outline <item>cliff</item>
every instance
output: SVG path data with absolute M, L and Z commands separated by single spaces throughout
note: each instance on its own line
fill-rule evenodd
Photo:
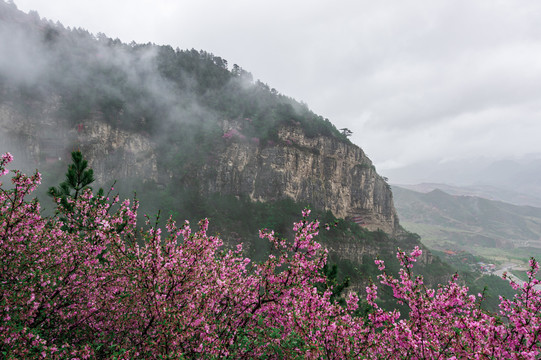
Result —
M 241 196 L 246 194 L 254 201 L 271 201 L 287 197 L 318 209 L 330 210 L 337 217 L 354 219 L 362 226 L 370 230 L 380 229 L 389 234 L 395 234 L 400 230 L 391 191 L 383 178 L 377 174 L 371 161 L 358 146 L 327 136 L 307 137 L 300 126 L 290 125 L 279 128 L 277 140 L 260 143 L 258 139 L 246 139 L 241 134 L 241 124 L 237 121 L 225 121 L 222 126 L 225 134 L 233 130 L 240 135 L 222 139 L 216 147 L 214 159 L 201 165 L 196 175 L 202 194 L 222 193 Z M 69 157 L 69 152 L 77 148 L 83 151 L 100 182 L 107 183 L 116 179 L 137 178 L 156 181 L 158 177 L 156 145 L 151 139 L 143 134 L 115 128 L 104 121 L 100 112 L 94 112 L 87 118 L 71 126 L 58 115 L 61 102 L 60 97 L 52 95 L 39 101 L 35 101 L 22 111 L 14 104 L 7 102 L 0 105 L 0 132 L 3 136 L 2 151 L 15 151 L 34 167 L 40 167 Z
M 370 230 L 380 229 L 392 235 L 400 231 L 391 192 L 385 180 L 377 174 L 372 163 L 360 148 L 350 143 L 330 121 L 314 113 L 305 105 L 277 92 L 235 64 L 230 71 L 227 61 L 204 51 L 173 49 L 169 46 L 125 44 L 101 35 L 95 36 L 81 29 L 66 29 L 60 24 L 22 13 L 13 5 L 0 1 L 0 38 L 5 40 L 0 70 L 0 151 L 9 151 L 24 162 L 23 170 L 44 169 L 51 165 L 51 172 L 58 172 L 73 150 L 81 149 L 102 186 L 114 180 L 135 179 L 158 185 L 153 189 L 175 187 L 189 192 L 198 191 L 201 195 L 228 194 L 263 202 L 289 198 L 317 209 L 330 211 L 337 217 L 351 219 Z
M 141 134 L 115 128 L 103 120 L 103 114 L 99 112 L 92 112 L 87 118 L 81 119 L 77 124 L 72 125 L 60 115 L 61 109 L 61 96 L 51 95 L 41 99 L 27 103 L 25 108 L 21 108 L 19 104 L 8 101 L 0 104 L 0 152 L 9 151 L 16 154 L 16 158 L 23 167 L 31 171 L 36 168 L 41 169 L 46 166 L 69 159 L 70 152 L 76 149 L 80 149 L 88 160 L 95 173 L 97 181 L 101 183 L 109 183 L 113 180 L 139 177 L 148 180 L 157 180 L 157 164 L 153 141 Z
M 288 197 L 298 202 L 309 204 L 316 209 L 330 210 L 336 217 L 354 219 L 364 227 L 370 230 L 380 229 L 389 234 L 396 234 L 400 229 L 390 188 L 384 179 L 378 175 L 371 161 L 359 147 L 333 137 L 319 136 L 308 138 L 299 126 L 286 126 L 279 129 L 277 141 L 268 141 L 262 145 L 258 139 L 247 140 L 241 135 L 242 125 L 237 122 L 224 122 L 224 132 L 239 134 L 225 139 L 225 145 L 214 162 L 203 166 L 199 173 L 202 191 L 208 193 L 227 193 L 237 195 L 248 194 L 253 201 L 270 201 Z

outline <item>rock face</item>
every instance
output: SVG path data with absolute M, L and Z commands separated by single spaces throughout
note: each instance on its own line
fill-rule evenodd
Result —
M 31 104 L 23 111 L 13 104 L 6 102 L 0 105 L 0 152 L 10 151 L 15 154 L 16 159 L 23 159 L 23 166 L 31 169 L 64 160 L 69 158 L 71 151 L 80 149 L 89 161 L 89 165 L 94 169 L 96 179 L 100 182 L 108 182 L 115 179 L 135 177 L 141 177 L 148 180 L 156 180 L 158 171 L 153 142 L 139 133 L 129 132 L 114 128 L 105 122 L 101 113 L 95 111 L 86 119 L 81 120 L 78 124 L 68 124 L 59 114 L 61 103 L 60 97 L 50 96 L 42 101 L 37 101 Z
M 390 188 L 384 179 L 378 175 L 372 163 L 360 148 L 331 137 L 320 136 L 312 138 L 306 136 L 300 127 L 288 126 L 280 129 L 278 133 L 279 141 L 262 144 L 256 139 L 248 140 L 238 137 L 232 137 L 226 140 L 226 144 L 217 161 L 212 164 L 205 165 L 200 172 L 202 191 L 208 193 L 225 193 L 237 195 L 249 195 L 252 200 L 269 201 L 287 197 L 319 209 L 330 210 L 336 217 L 353 219 L 370 230 L 380 229 L 390 234 L 396 234 L 400 229 Z M 239 126 L 235 123 L 225 122 L 223 132 L 230 132 Z
M 359 147 L 328 136 L 307 137 L 300 126 L 291 125 L 279 128 L 277 140 L 260 143 L 259 139 L 246 139 L 242 135 L 224 138 L 217 149 L 214 161 L 202 165 L 196 173 L 202 194 L 221 193 L 243 196 L 248 195 L 253 201 L 271 201 L 288 197 L 317 209 L 330 210 L 336 217 L 352 219 L 370 230 L 380 229 L 391 235 L 401 231 L 394 206 L 390 188 L 384 179 L 378 175 L 372 163 Z M 58 115 L 61 102 L 60 97 L 50 96 L 21 109 L 7 102 L 0 104 L 0 151 L 13 151 L 23 157 L 32 169 L 67 158 L 72 150 L 79 149 L 84 153 L 94 171 L 98 181 L 105 183 L 118 179 L 137 177 L 141 179 L 157 181 L 158 177 L 156 146 L 151 139 L 142 134 L 118 129 L 105 122 L 101 113 L 95 112 L 76 124 L 68 124 Z M 224 121 L 223 126 L 224 133 L 230 132 L 241 127 L 238 121 Z
M 81 145 L 81 150 L 88 158 L 91 166 L 94 170 L 98 181 L 103 182 L 109 182 L 114 179 L 131 178 L 141 178 L 145 180 L 150 180 L 157 181 L 158 176 L 157 165 L 157 159 L 152 141 L 140 134 L 125 131 L 114 128 L 110 125 L 100 120 L 98 115 L 96 119 L 85 122 L 82 126 L 83 128 L 78 135 L 78 141 Z

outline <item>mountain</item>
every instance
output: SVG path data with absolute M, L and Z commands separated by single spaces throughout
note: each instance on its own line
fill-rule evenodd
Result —
M 529 206 L 517 206 L 498 201 L 490 200 L 475 196 L 451 195 L 439 189 L 435 189 L 427 193 L 421 193 L 396 186 L 392 186 L 396 205 L 402 224 L 407 230 L 417 232 L 422 238 L 424 243 L 431 248 L 439 250 L 465 251 L 478 255 L 500 259 L 507 259 L 512 258 L 526 260 L 531 256 L 541 256 L 541 209 Z
M 541 198 L 536 197 L 532 193 L 520 192 L 516 190 L 499 187 L 491 185 L 481 185 L 457 186 L 441 183 L 421 183 L 412 185 L 402 184 L 392 184 L 393 188 L 398 187 L 407 189 L 423 193 L 427 193 L 437 189 L 441 190 L 451 195 L 468 196 L 474 196 L 492 200 L 504 202 L 515 205 L 526 206 L 541 207 Z
M 416 269 L 424 275 L 427 285 L 445 282 L 455 270 L 425 249 L 417 235 L 406 232 L 399 224 L 390 187 L 360 147 L 354 144 L 327 119 L 312 112 L 307 105 L 281 94 L 240 67 L 206 51 L 184 50 L 150 44 L 126 44 L 102 34 L 93 35 L 82 29 L 72 29 L 39 17 L 38 13 L 24 14 L 15 5 L 0 0 L 0 152 L 10 151 L 16 158 L 14 166 L 28 172 L 39 168 L 44 180 L 37 193 L 43 213 L 52 213 L 54 206 L 46 193 L 47 188 L 62 181 L 71 151 L 80 149 L 92 168 L 99 186 L 107 188 L 116 180 L 114 187 L 121 197 L 131 197 L 135 191 L 141 203 L 140 214 L 171 217 L 178 222 L 187 219 L 194 223 L 207 216 L 210 220 L 210 232 L 218 234 L 228 246 L 243 242 L 248 256 L 257 261 L 272 251 L 257 235 L 261 228 L 274 229 L 279 236 L 290 237 L 292 221 L 297 220 L 304 206 L 310 206 L 315 218 L 335 226 L 319 234 L 319 239 L 329 250 L 330 263 L 338 265 L 338 277 L 350 276 L 352 289 L 363 292 L 368 281 L 379 273 L 373 259 L 377 256 L 386 261 L 388 271 L 396 272 L 399 266 L 395 256 L 397 247 L 408 250 L 420 245 L 425 251 Z M 474 291 L 483 289 L 483 278 L 465 274 Z
M 396 247 L 410 249 L 420 244 L 417 237 L 403 231 L 399 224 L 390 187 L 360 147 L 356 146 L 327 119 L 312 112 L 306 105 L 279 93 L 240 67 L 206 51 L 184 50 L 150 44 L 125 44 L 102 34 L 94 35 L 82 29 L 71 29 L 42 18 L 36 13 L 27 14 L 0 0 L 0 152 L 10 151 L 16 158 L 15 167 L 28 171 L 40 170 L 44 181 L 37 194 L 44 212 L 51 211 L 53 204 L 45 192 L 48 187 L 61 182 L 72 150 L 80 149 L 94 171 L 98 186 L 108 188 L 116 180 L 115 191 L 129 198 L 135 190 L 142 204 L 141 213 L 156 214 L 160 211 L 178 221 L 210 218 L 210 231 L 219 234 L 228 245 L 243 242 L 250 257 L 264 256 L 270 250 L 257 236 L 259 228 L 272 228 L 285 237 L 290 235 L 292 222 L 297 220 L 303 207 L 309 206 L 321 221 L 338 224 L 332 231 L 321 234 L 320 238 L 330 250 L 331 261 L 339 266 L 341 276 L 349 275 L 357 289 L 363 289 L 362 282 L 378 273 L 372 259 L 378 254 L 392 266 Z M 432 266 L 428 279 L 444 278 L 451 270 L 427 252 L 420 267 Z
M 327 120 L 309 110 L 307 106 L 278 93 L 235 64 L 230 70 L 226 60 L 204 51 L 173 49 L 167 46 L 124 44 L 100 34 L 94 36 L 81 29 L 65 29 L 62 25 L 19 12 L 14 5 L 3 3 L 0 14 L 0 42 L 3 48 L 0 63 L 0 131 L 2 135 L 2 151 L 11 150 L 33 168 L 44 168 L 66 157 L 74 147 L 82 150 L 102 184 L 134 178 L 164 187 L 183 187 L 204 195 L 216 193 L 248 197 L 253 201 L 271 201 L 288 198 L 324 211 L 329 210 L 336 216 L 362 218 L 365 228 L 394 234 L 400 231 L 390 189 L 385 180 L 377 174 L 371 162 L 361 149 L 352 143 Z
M 518 205 L 527 205 L 541 207 L 541 154 L 530 154 L 519 158 L 509 159 L 476 158 L 442 162 L 434 161 L 421 162 L 401 168 L 386 170 L 384 175 L 391 179 L 392 184 L 424 192 L 439 188 L 453 194 L 462 195 L 473 195 L 506 202 Z

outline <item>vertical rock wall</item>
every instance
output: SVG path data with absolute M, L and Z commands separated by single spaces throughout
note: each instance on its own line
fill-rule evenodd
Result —
M 224 139 L 216 150 L 215 161 L 202 165 L 196 173 L 202 194 L 223 193 L 238 195 L 248 195 L 253 201 L 271 201 L 287 197 L 318 209 L 331 210 L 336 217 L 350 218 L 370 230 L 380 229 L 392 235 L 400 230 L 390 188 L 384 179 L 378 175 L 372 163 L 359 147 L 328 136 L 307 137 L 300 126 L 287 126 L 278 130 L 278 140 L 262 142 L 235 136 Z M 68 124 L 58 116 L 61 99 L 53 95 L 21 109 L 10 103 L 0 103 L 0 133 L 3 139 L 2 148 L 17 147 L 24 157 L 34 168 L 66 158 L 72 150 L 79 149 L 84 152 L 95 172 L 98 181 L 102 182 L 133 177 L 154 181 L 158 180 L 157 155 L 152 140 L 143 134 L 118 129 L 105 122 L 101 113 L 94 112 L 77 124 Z M 224 122 L 224 133 L 238 126 L 233 122 Z
M 265 144 L 235 137 L 225 140 L 226 144 L 216 163 L 204 166 L 199 174 L 204 192 L 209 193 L 219 192 L 240 195 L 248 194 L 252 200 L 270 201 L 288 197 L 316 208 L 332 211 L 335 216 L 343 218 L 354 218 L 363 226 L 371 230 L 380 229 L 392 235 L 400 230 L 390 188 L 384 179 L 378 175 L 372 163 L 360 148 L 331 137 L 320 136 L 312 138 L 306 137 L 300 127 L 283 127 L 278 133 L 279 141 Z M 225 124 L 226 130 L 235 124 Z
M 101 113 L 97 112 L 91 113 L 88 118 L 82 120 L 76 124 L 68 124 L 59 114 L 61 103 L 60 97 L 51 95 L 42 100 L 29 103 L 24 109 L 14 104 L 7 102 L 0 104 L 0 152 L 10 151 L 15 154 L 16 161 L 22 159 L 23 166 L 31 170 L 41 167 L 45 164 L 69 160 L 71 151 L 80 149 L 88 160 L 90 165 L 94 170 L 96 178 L 99 182 L 107 182 L 113 180 L 134 177 L 149 180 L 157 180 L 157 161 L 153 142 L 143 135 L 135 132 L 129 132 L 115 128 L 105 122 Z

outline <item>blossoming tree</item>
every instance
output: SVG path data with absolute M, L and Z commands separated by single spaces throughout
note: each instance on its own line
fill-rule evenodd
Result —
M 163 231 L 147 223 L 147 230 L 139 229 L 136 223 L 137 204 L 85 190 L 75 198 L 64 197 L 55 217 L 40 216 L 40 203 L 25 200 L 40 183 L 40 173 L 28 176 L 14 170 L 10 189 L 0 186 L 0 352 L 4 358 L 175 358 L 277 358 L 344 359 L 348 358 L 433 359 L 483 358 L 490 359 L 536 359 L 540 357 L 541 293 L 536 288 L 538 263 L 531 259 L 528 283 L 513 285 L 518 292 L 514 299 L 501 299 L 500 314 L 490 314 L 480 309 L 481 296 L 468 295 L 466 288 L 458 284 L 455 277 L 447 284 L 431 289 L 425 286 L 421 277 L 412 274 L 412 266 L 422 252 L 417 247 L 409 254 L 399 250 L 397 255 L 402 265 L 398 279 L 386 273 L 384 262 L 375 260 L 381 270 L 380 283 L 392 289 L 395 299 L 409 308 L 408 314 L 382 310 L 377 303 L 378 286 L 371 284 L 367 289 L 368 312 L 361 315 L 358 310 L 359 296 L 353 292 L 347 296 L 345 307 L 331 300 L 332 289 L 318 291 L 316 285 L 325 281 L 321 275 L 328 253 L 316 240 L 320 225 L 317 221 L 308 221 L 309 211 L 304 211 L 302 220 L 294 224 L 295 237 L 290 241 L 276 237 L 272 231 L 260 231 L 260 237 L 274 246 L 267 260 L 256 264 L 244 256 L 241 244 L 231 250 L 224 248 L 220 239 L 207 233 L 208 220 L 202 220 L 194 231 L 187 222 L 179 226 L 169 219 Z M 0 176 L 6 177 L 12 156 L 6 153 L 0 160 Z

